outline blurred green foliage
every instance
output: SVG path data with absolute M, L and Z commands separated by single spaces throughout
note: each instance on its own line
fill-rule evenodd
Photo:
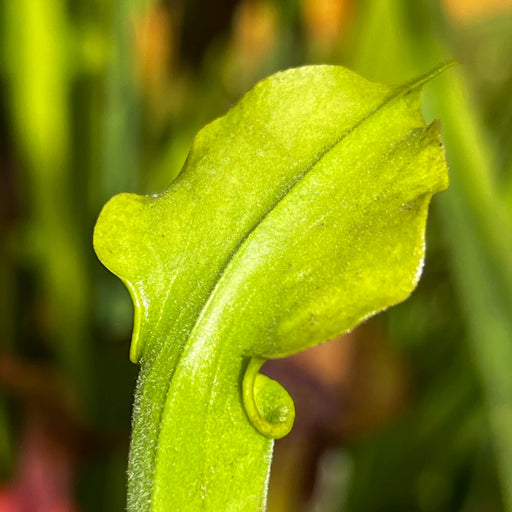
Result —
M 358 357 L 372 368 L 365 376 L 373 392 L 389 387 L 404 396 L 401 405 L 385 414 L 372 409 L 372 395 L 352 394 L 380 421 L 332 431 L 319 456 L 303 460 L 283 477 L 287 449 L 305 452 L 306 446 L 319 446 L 318 428 L 306 425 L 319 396 L 306 405 L 295 442 L 283 440 L 274 469 L 270 511 L 512 511 L 512 6 L 510 2 L 444 1 L 433 0 L 2 0 L 0 4 L 0 472 L 5 483 L 0 498 L 7 492 L 38 495 L 28 460 L 42 456 L 48 487 L 54 489 L 54 498 L 81 510 L 123 510 L 125 501 L 125 470 L 135 369 L 127 360 L 132 308 L 123 286 L 98 264 L 92 252 L 92 229 L 102 204 L 117 192 L 151 193 L 166 187 L 184 163 L 193 136 L 207 122 L 226 111 L 255 81 L 277 70 L 308 63 L 345 64 L 375 81 L 400 82 L 431 68 L 447 57 L 460 60 L 458 72 L 451 71 L 431 85 L 425 96 L 425 117 L 441 117 L 451 173 L 451 188 L 436 199 L 429 229 L 426 268 L 416 294 L 372 323 Z M 55 448 L 26 455 L 32 431 L 44 432 L 35 446 L 48 446 L 53 435 Z M 397 354 L 405 379 L 394 381 L 390 354 Z M 314 488 L 307 494 L 304 474 L 315 474 Z M 69 476 L 57 486 L 48 485 L 59 471 Z M 338 415 L 348 421 L 353 409 L 341 407 Z M 346 373 L 349 381 L 357 378 L 357 366 Z

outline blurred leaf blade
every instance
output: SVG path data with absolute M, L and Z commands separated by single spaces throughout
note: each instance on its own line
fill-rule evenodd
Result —
M 490 173 L 484 173 L 491 166 L 481 159 L 483 152 L 478 150 L 482 139 L 475 145 L 471 139 L 478 124 L 473 117 L 471 124 L 460 125 L 460 112 L 471 112 L 471 107 L 449 99 L 451 95 L 442 94 L 447 90 L 440 84 L 430 98 L 431 108 L 445 119 L 443 129 L 447 143 L 447 157 L 452 173 L 452 192 L 438 202 L 443 213 L 447 242 L 451 246 L 452 268 L 458 287 L 458 297 L 466 313 L 467 335 L 471 343 L 475 365 L 479 373 L 486 398 L 491 430 L 494 436 L 494 450 L 500 472 L 505 510 L 512 510 L 512 490 L 509 484 L 512 480 L 512 437 L 509 432 L 512 421 L 512 376 L 510 372 L 512 361 L 512 227 L 505 214 L 504 205 L 491 180 Z M 453 77 L 446 85 L 453 91 L 464 83 Z M 457 98 L 465 97 L 463 89 Z
M 135 49 L 135 24 L 150 6 L 152 0 L 124 0 L 112 3 L 110 10 L 111 40 L 110 59 L 106 81 L 106 100 L 105 104 L 106 114 L 103 118 L 104 130 L 101 189 L 103 201 L 122 190 L 135 191 L 139 182 L 140 151 L 141 147 L 140 140 L 141 103 L 136 87 L 135 78 L 136 74 Z
M 500 472 L 505 510 L 512 511 L 512 437 L 509 432 L 512 416 L 512 375 L 508 369 L 512 364 L 512 223 L 506 212 L 506 197 L 498 191 L 491 146 L 487 142 L 487 134 L 469 97 L 469 85 L 460 71 L 453 70 L 429 85 L 425 95 L 425 103 L 429 118 L 440 116 L 442 120 L 452 187 L 436 202 L 442 215 L 446 241 L 450 249 L 451 267 L 460 303 L 465 312 L 467 335 L 485 394 L 490 427 L 494 440 L 495 456 Z M 421 66 L 428 65 L 447 56 L 437 5 L 423 1 L 414 4 L 414 8 L 406 2 L 387 0 L 366 2 L 368 20 L 363 19 L 360 29 L 363 51 L 354 50 L 358 60 L 356 69 L 385 74 L 394 72 L 415 74 Z M 428 20 L 420 32 L 415 27 L 415 19 Z M 375 12 L 388 21 L 381 24 L 375 23 Z M 392 34 L 402 34 L 399 43 Z M 374 63 L 375 55 L 381 55 L 377 60 L 381 65 Z M 389 42 L 384 44 L 385 56 L 382 51 L 382 41 Z
M 49 317 L 53 316 L 58 324 L 58 334 L 51 331 L 55 328 L 49 320 L 50 338 L 62 364 L 70 374 L 74 375 L 84 395 L 88 393 L 88 355 L 87 313 L 89 290 L 86 269 L 85 239 L 81 238 L 76 208 L 82 203 L 75 193 L 70 165 L 71 138 L 69 104 L 72 76 L 68 54 L 70 27 L 65 4 L 62 0 L 32 1 L 23 1 L 14 3 L 8 1 L 4 11 L 6 24 L 5 45 L 9 56 L 7 70 L 11 110 L 25 174 L 28 217 L 23 234 L 18 239 L 19 248 L 31 266 L 40 272 L 40 301 L 50 305 Z

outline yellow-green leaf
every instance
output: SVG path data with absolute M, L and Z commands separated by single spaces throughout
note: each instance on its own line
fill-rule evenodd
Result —
M 406 85 L 393 87 L 372 83 L 343 67 L 311 66 L 278 73 L 256 85 L 228 114 L 205 127 L 196 137 L 185 166 L 168 190 L 156 196 L 118 195 L 104 207 L 95 230 L 94 246 L 101 261 L 129 287 L 135 304 L 135 324 L 130 357 L 142 365 L 137 390 L 129 478 L 129 509 L 133 511 L 263 510 L 273 439 L 286 434 L 293 424 L 293 403 L 281 385 L 256 373 L 266 359 L 286 356 L 344 333 L 369 316 L 407 298 L 417 283 L 423 265 L 425 224 L 430 197 L 447 186 L 447 173 L 438 122 L 426 127 L 420 112 L 420 88 L 443 67 Z

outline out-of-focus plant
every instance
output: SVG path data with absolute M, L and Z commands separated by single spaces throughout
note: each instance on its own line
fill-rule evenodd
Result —
M 512 267 L 506 240 L 512 207 L 511 146 L 507 143 L 512 126 L 512 69 L 508 63 L 512 47 L 512 6 L 510 0 L 359 1 L 347 0 L 19 0 L 0 1 L 0 465 L 3 491 L 34 496 L 50 488 L 75 501 L 82 511 L 123 509 L 131 391 L 136 370 L 125 358 L 132 320 L 128 296 L 119 281 L 101 269 L 89 245 L 98 211 L 109 197 L 123 191 L 147 193 L 163 189 L 185 161 L 194 133 L 224 112 L 260 79 L 280 69 L 307 64 L 344 64 L 379 82 L 407 80 L 447 57 L 458 59 L 462 65 L 426 88 L 425 117 L 442 117 L 454 186 L 432 202 L 424 275 L 413 297 L 352 332 L 341 343 L 325 344 L 289 358 L 269 361 L 262 370 L 285 385 L 294 397 L 297 414 L 293 433 L 276 443 L 269 495 L 269 511 L 333 510 L 408 512 L 505 511 L 509 438 L 507 429 L 510 329 L 506 269 Z M 38 464 L 43 479 L 27 479 L 32 461 Z M 25 457 L 35 438 L 44 442 Z
M 457 295 L 467 326 L 465 334 L 470 343 L 474 364 L 482 384 L 483 396 L 501 483 L 502 498 L 505 510 L 512 510 L 512 437 L 510 433 L 512 422 L 512 375 L 507 369 L 512 362 L 512 221 L 506 206 L 508 201 L 506 187 L 500 189 L 492 156 L 492 147 L 475 107 L 465 69 L 446 75 L 427 89 L 425 104 L 426 117 L 439 116 L 443 119 L 443 132 L 447 147 L 447 157 L 451 172 L 451 188 L 439 201 L 442 231 L 449 249 L 449 267 L 452 273 Z M 442 25 L 441 13 L 435 3 L 424 1 L 412 5 L 406 1 L 366 1 L 360 19 L 359 33 L 353 55 L 355 68 L 376 79 L 385 79 L 393 72 L 406 75 L 415 73 L 422 66 L 447 56 L 446 44 L 439 29 Z M 419 31 L 420 20 L 430 20 L 422 23 Z

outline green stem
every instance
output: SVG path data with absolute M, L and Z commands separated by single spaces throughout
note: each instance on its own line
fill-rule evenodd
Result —
M 143 363 L 137 388 L 134 427 L 129 473 L 129 499 L 128 510 L 133 512 L 179 510 L 200 511 L 234 510 L 260 511 L 265 509 L 266 492 L 274 441 L 260 434 L 247 418 L 241 398 L 243 376 L 247 366 L 254 369 L 247 358 L 233 357 L 227 352 L 199 341 L 189 345 L 178 362 L 166 393 L 160 393 L 157 403 L 151 389 L 161 373 L 154 370 L 160 366 L 161 360 L 150 367 Z

